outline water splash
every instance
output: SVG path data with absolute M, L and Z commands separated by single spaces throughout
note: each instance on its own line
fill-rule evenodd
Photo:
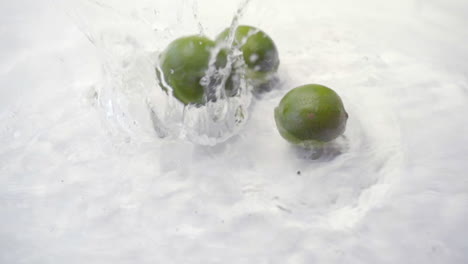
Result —
M 236 134 L 245 124 L 248 118 L 248 108 L 250 104 L 252 85 L 245 79 L 240 57 L 242 54 L 238 48 L 233 46 L 234 32 L 245 9 L 250 0 L 246 0 L 240 5 L 232 21 L 227 42 L 218 43 L 211 51 L 208 69 L 200 82 L 205 88 L 204 105 L 182 105 L 173 95 L 173 90 L 164 79 L 163 72 L 159 65 L 159 60 L 154 61 L 157 74 L 161 80 L 162 87 L 156 87 L 158 94 L 164 89 L 168 91 L 166 97 L 162 96 L 157 100 L 149 100 L 148 104 L 151 110 L 152 119 L 155 129 L 160 137 L 169 137 L 189 140 L 195 143 L 203 145 L 213 145 L 226 140 Z M 234 92 L 228 96 L 225 90 L 228 78 L 230 77 L 234 67 L 236 68 L 236 74 L 241 77 L 235 82 Z M 228 50 L 226 67 L 219 69 L 215 66 L 218 55 L 224 50 Z M 194 16 L 197 20 L 196 5 L 193 5 Z M 203 28 L 199 22 L 200 30 L 203 34 Z M 161 99 L 166 102 L 161 105 Z

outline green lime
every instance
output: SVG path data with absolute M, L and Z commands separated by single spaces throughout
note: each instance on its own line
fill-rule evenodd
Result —
M 241 25 L 236 28 L 233 42 L 233 46 L 242 51 L 242 56 L 247 67 L 246 76 L 253 81 L 256 86 L 270 81 L 271 75 L 277 71 L 280 62 L 279 59 L 278 51 L 274 42 L 266 33 L 255 27 L 245 25 Z M 229 28 L 221 32 L 216 39 L 217 42 L 224 42 L 228 41 L 230 30 Z
M 336 138 L 344 133 L 348 116 L 341 99 L 337 93 L 328 87 L 316 84 L 310 84 L 297 87 L 288 92 L 281 100 L 279 106 L 275 108 L 275 119 L 278 130 L 283 138 L 292 143 L 307 146 L 330 141 Z
M 205 37 L 196 35 L 192 36 L 182 37 L 171 42 L 160 56 L 160 67 L 165 81 L 173 90 L 173 95 L 184 104 L 202 104 L 205 100 L 205 91 L 212 81 L 202 82 L 202 78 L 206 76 L 213 50 L 216 46 L 215 42 Z M 216 67 L 224 67 L 226 64 L 226 52 L 219 52 L 215 63 Z M 159 80 L 161 81 L 161 76 L 157 70 Z

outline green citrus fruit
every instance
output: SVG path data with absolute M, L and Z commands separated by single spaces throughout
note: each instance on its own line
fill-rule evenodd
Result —
M 160 67 L 165 81 L 172 89 L 175 97 L 185 104 L 202 104 L 205 100 L 205 92 L 207 84 L 202 84 L 202 78 L 205 76 L 208 69 L 213 49 L 216 45 L 214 41 L 202 36 L 187 36 L 175 40 L 169 44 L 160 57 Z M 224 67 L 226 63 L 226 53 L 222 50 L 218 55 L 215 63 L 216 67 Z M 162 78 L 157 70 L 159 81 Z
M 279 59 L 278 51 L 274 42 L 266 33 L 254 27 L 245 25 L 242 25 L 237 27 L 234 35 L 233 46 L 241 50 L 244 61 L 247 66 L 247 70 L 246 74 L 248 78 L 252 80 L 255 84 L 259 85 L 270 81 L 270 76 L 277 71 L 280 62 Z M 230 30 L 229 28 L 219 34 L 216 40 L 218 43 L 228 41 Z
M 310 84 L 294 88 L 285 95 L 280 102 L 279 106 L 275 108 L 275 119 L 278 130 L 283 138 L 292 143 L 307 146 L 330 141 L 341 135 L 345 130 L 348 115 L 338 94 L 328 87 L 316 84 Z

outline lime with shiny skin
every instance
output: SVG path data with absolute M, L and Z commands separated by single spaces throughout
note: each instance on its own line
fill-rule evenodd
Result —
M 334 91 L 326 86 L 315 84 L 309 84 L 294 88 L 284 96 L 274 111 L 276 124 L 279 132 L 283 138 L 292 143 L 304 146 L 311 146 L 331 141 L 344 133 L 348 117 L 342 101 L 339 95 Z
M 257 86 L 270 81 L 270 76 L 276 72 L 280 63 L 278 51 L 276 46 L 272 39 L 264 32 L 256 27 L 245 25 L 240 25 L 235 30 L 233 42 L 233 46 L 242 51 L 242 57 L 247 67 L 246 76 Z M 230 30 L 229 28 L 221 32 L 215 40 L 219 43 L 228 41 Z
M 157 71 L 158 78 L 161 85 L 161 78 L 163 77 L 165 82 L 172 88 L 174 97 L 185 104 L 203 104 L 205 101 L 205 94 L 206 84 L 202 84 L 202 78 L 206 76 L 213 50 L 217 46 L 215 42 L 203 36 L 195 35 L 178 38 L 170 43 L 160 56 L 160 67 L 163 76 Z M 225 51 L 220 51 L 217 56 L 215 67 L 224 67 L 227 61 Z M 167 91 L 163 85 L 162 88 Z

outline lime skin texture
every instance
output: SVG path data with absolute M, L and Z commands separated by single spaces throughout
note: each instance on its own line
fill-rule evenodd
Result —
M 174 97 L 185 104 L 204 104 L 206 100 L 205 93 L 206 87 L 200 82 L 205 75 L 208 69 L 212 52 L 216 45 L 215 42 L 203 36 L 195 35 L 193 36 L 187 36 L 179 38 L 170 43 L 160 56 L 160 67 L 163 76 L 157 71 L 158 78 L 161 84 L 161 77 L 163 77 L 166 83 L 172 88 Z M 215 67 L 225 67 L 227 59 L 225 51 L 220 51 L 216 57 Z M 163 89 L 168 90 L 162 85 Z
M 312 146 L 325 143 L 333 140 L 344 133 L 348 117 L 348 115 L 338 94 L 334 91 L 326 86 L 315 84 L 309 84 L 294 88 L 284 96 L 274 111 L 275 119 L 278 130 L 282 137 L 291 143 L 304 146 Z
M 233 42 L 233 46 L 242 51 L 242 56 L 246 66 L 247 67 L 246 76 L 248 78 L 258 87 L 270 81 L 270 76 L 275 73 L 276 73 L 280 63 L 277 47 L 273 41 L 266 33 L 255 27 L 246 25 L 240 25 L 235 30 Z M 215 41 L 219 43 L 228 41 L 230 29 L 226 29 L 218 35 Z

